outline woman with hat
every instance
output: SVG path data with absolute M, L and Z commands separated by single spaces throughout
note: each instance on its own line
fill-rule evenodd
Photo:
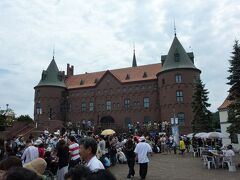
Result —
M 41 158 L 36 158 L 38 159 L 35 159 L 28 163 L 24 165 L 24 168 L 26 168 L 36 173 L 36 174 L 44 179 L 45 179 L 45 176 L 43 175 L 45 170 L 47 166 L 47 164 L 45 160 Z

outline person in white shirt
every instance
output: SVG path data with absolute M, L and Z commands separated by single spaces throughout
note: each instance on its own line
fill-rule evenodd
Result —
M 228 145 L 227 149 L 224 155 L 227 157 L 231 157 L 235 156 L 235 154 L 233 150 L 232 149 L 232 145 Z
M 139 172 L 140 177 L 143 179 L 145 179 L 146 175 L 147 175 L 148 165 L 149 160 L 148 156 L 149 152 L 150 154 L 152 153 L 152 149 L 150 145 L 149 144 L 144 141 L 146 141 L 144 136 L 140 137 L 140 141 L 136 146 L 134 152 L 136 153 L 138 161 L 140 167 Z
M 38 148 L 32 145 L 31 141 L 29 140 L 26 141 L 27 145 L 27 148 L 25 149 L 21 158 L 23 162 L 23 164 L 25 164 L 31 162 L 33 160 L 38 158 L 39 156 Z
M 101 161 L 97 159 L 96 155 L 97 147 L 97 141 L 96 143 L 95 139 L 88 137 L 84 137 L 80 142 L 80 155 L 83 160 L 86 161 L 86 165 L 90 170 L 92 172 L 96 172 L 101 169 L 105 169 Z

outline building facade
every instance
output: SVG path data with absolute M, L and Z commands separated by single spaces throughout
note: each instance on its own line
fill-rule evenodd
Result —
M 57 120 L 65 122 L 71 122 L 79 125 L 86 122 L 90 122 L 96 125 L 109 125 L 113 128 L 127 128 L 128 124 L 133 124 L 138 122 L 142 124 L 169 122 L 172 117 L 178 117 L 179 121 L 180 133 L 186 133 L 191 132 L 191 123 L 193 116 L 191 105 L 193 92 L 194 82 L 200 75 L 201 71 L 195 67 L 193 53 L 187 53 L 184 49 L 175 35 L 168 54 L 161 57 L 161 63 L 138 66 L 134 50 L 132 67 L 89 73 L 74 75 L 74 67 L 67 64 L 67 73 L 59 71 L 56 63 L 54 57 L 47 69 L 42 72 L 42 77 L 39 83 L 35 88 L 34 109 L 34 119 L 39 125 L 43 127 L 53 120 Z
M 230 135 L 227 131 L 227 128 L 232 124 L 228 122 L 228 108 L 231 103 L 227 98 L 226 98 L 222 105 L 218 108 L 220 120 L 221 132 L 227 136 L 229 138 L 223 138 L 222 140 L 222 144 L 226 146 L 230 144 L 232 144 L 235 150 L 239 152 L 240 150 L 240 134 L 236 134 L 232 135 L 232 138 Z

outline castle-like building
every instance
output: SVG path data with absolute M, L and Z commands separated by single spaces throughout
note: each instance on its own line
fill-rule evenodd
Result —
M 199 78 L 201 72 L 194 64 L 194 56 L 193 52 L 187 53 L 175 35 L 169 51 L 167 55 L 161 55 L 161 63 L 138 66 L 134 50 L 132 67 L 81 74 L 74 75 L 74 67 L 67 64 L 67 73 L 59 70 L 55 61 L 54 56 L 47 70 L 43 70 L 41 79 L 37 86 L 34 87 L 35 91 L 34 106 L 34 120 L 38 123 L 40 127 L 45 127 L 55 120 L 63 122 L 71 122 L 77 125 L 87 121 L 103 126 L 107 124 L 114 128 L 127 128 L 128 124 L 132 124 L 137 122 L 142 123 L 154 122 L 158 123 L 166 121 L 169 122 L 171 118 L 178 116 L 180 133 L 187 133 L 191 131 L 191 123 L 193 116 L 191 105 L 195 79 Z

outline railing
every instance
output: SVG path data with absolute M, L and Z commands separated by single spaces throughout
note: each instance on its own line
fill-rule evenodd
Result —
M 33 124 L 27 124 L 27 125 L 15 132 L 13 130 L 11 133 L 12 138 L 14 136 L 18 136 L 16 135 L 22 134 L 22 133 L 30 128 L 32 129 L 33 127 L 34 129 Z

